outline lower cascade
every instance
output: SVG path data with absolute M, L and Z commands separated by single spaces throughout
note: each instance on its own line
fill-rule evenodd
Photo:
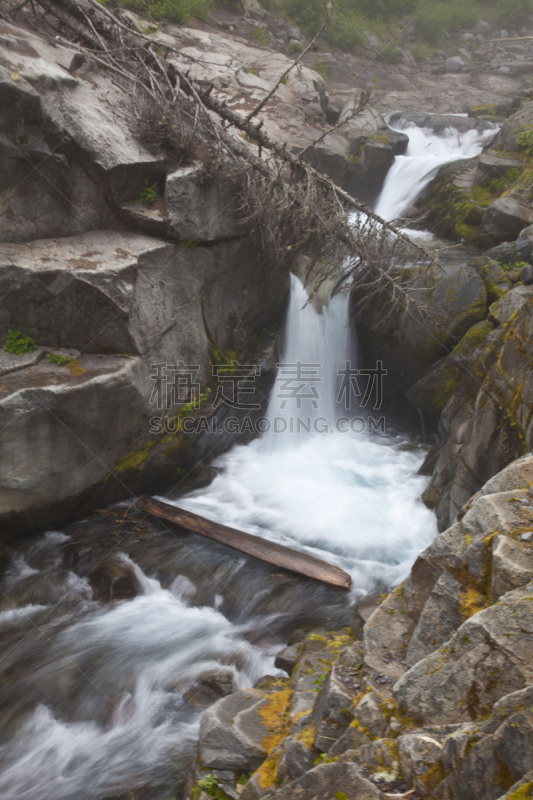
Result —
M 217 475 L 209 486 L 172 502 L 201 515 L 323 558 L 351 573 L 353 589 L 349 594 L 286 574 L 191 535 L 180 535 L 148 519 L 134 532 L 126 520 L 111 549 L 105 544 L 109 529 L 104 515 L 96 522 L 81 522 L 18 546 L 18 555 L 3 581 L 2 590 L 12 605 L 0 612 L 3 672 L 7 677 L 0 717 L 0 797 L 21 800 L 98 800 L 127 796 L 164 800 L 182 779 L 193 757 L 202 708 L 235 689 L 253 686 L 263 674 L 278 674 L 273 659 L 295 629 L 324 626 L 331 630 L 350 623 L 354 600 L 397 584 L 407 575 L 418 553 L 432 542 L 436 532 L 435 516 L 419 500 L 427 480 L 417 474 L 426 451 L 381 421 L 379 370 L 363 373 L 349 319 L 348 295 L 335 295 L 321 311 L 314 309 L 300 280 L 293 275 L 283 354 L 263 425 L 265 432 L 246 446 L 237 446 L 214 462 Z M 403 129 L 414 139 L 406 156 L 397 158 L 378 204 L 378 212 L 388 219 L 398 217 L 439 164 L 480 151 L 483 137 L 448 133 L 440 138 L 415 128 Z M 437 153 L 427 156 L 428 141 Z

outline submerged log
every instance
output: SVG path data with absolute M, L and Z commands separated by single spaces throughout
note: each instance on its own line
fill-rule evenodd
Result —
M 145 496 L 138 499 L 136 504 L 139 509 L 217 542 L 276 566 L 313 578 L 334 586 L 346 589 L 351 588 L 351 579 L 348 573 L 313 556 L 250 534 L 232 528 L 150 497 Z

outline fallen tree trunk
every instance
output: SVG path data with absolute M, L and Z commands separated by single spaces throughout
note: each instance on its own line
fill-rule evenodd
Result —
M 345 571 L 310 555 L 250 534 L 242 532 L 163 502 L 144 496 L 135 502 L 139 509 L 217 542 L 281 568 L 307 576 L 337 587 L 347 589 L 351 588 L 351 578 Z

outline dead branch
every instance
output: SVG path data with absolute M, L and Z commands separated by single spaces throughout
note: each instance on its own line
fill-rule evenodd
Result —
M 253 119 L 280 85 L 283 74 L 274 88 L 246 118 L 241 116 L 178 68 L 172 57 L 179 58 L 182 53 L 168 45 L 164 57 L 156 52 L 149 38 L 130 29 L 94 0 L 33 0 L 48 14 L 56 18 L 72 47 L 72 38 L 81 53 L 90 47 L 90 57 L 113 71 L 128 92 L 134 86 L 139 97 L 147 96 L 154 105 L 151 116 L 152 127 L 165 120 L 162 129 L 170 138 L 175 137 L 185 150 L 195 140 L 200 140 L 215 159 L 221 160 L 223 155 L 243 177 L 242 208 L 248 221 L 254 224 L 264 246 L 275 258 L 286 258 L 289 252 L 313 253 L 323 264 L 317 284 L 329 279 L 336 288 L 363 287 L 365 300 L 386 292 L 391 307 L 400 300 L 407 310 L 416 305 L 416 294 L 405 279 L 405 266 L 425 267 L 432 263 L 433 257 L 392 224 L 384 220 L 302 159 L 307 149 L 297 157 L 270 138 Z M 231 130 L 239 131 L 259 148 L 257 154 Z M 22 9 L 19 13 L 31 27 L 31 17 Z M 303 52 L 284 74 L 294 68 L 304 56 Z M 327 131 L 315 142 L 315 146 L 327 135 Z M 260 157 L 263 150 L 269 157 Z

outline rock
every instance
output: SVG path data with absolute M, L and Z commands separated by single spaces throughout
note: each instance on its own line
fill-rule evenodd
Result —
M 494 127 L 493 123 L 486 120 L 481 120 L 468 117 L 448 114 L 435 114 L 423 112 L 395 112 L 389 116 L 388 120 L 390 125 L 395 127 L 403 120 L 406 122 L 412 122 L 421 127 L 428 128 L 436 134 L 441 134 L 446 128 L 453 128 L 461 132 L 465 132 L 471 130 L 486 130 Z
M 417 290 L 417 298 L 431 308 L 432 324 L 428 330 L 428 319 L 412 315 L 404 317 L 400 302 L 393 308 L 386 324 L 374 313 L 380 301 L 376 298 L 356 315 L 362 347 L 368 347 L 367 354 L 370 361 L 381 359 L 389 373 L 388 381 L 392 380 L 397 388 L 404 391 L 422 377 L 435 362 L 453 347 L 473 324 L 486 316 L 486 291 L 482 280 L 475 269 L 467 265 L 445 267 L 437 273 L 431 268 L 421 273 L 415 273 L 407 285 Z
M 337 134 L 331 133 L 321 143 L 306 152 L 303 158 L 314 167 L 321 172 L 329 176 L 333 181 L 341 186 L 345 186 L 348 162 L 349 148 L 348 141 Z
M 372 204 L 380 192 L 387 174 L 394 161 L 395 155 L 404 153 L 407 147 L 408 138 L 405 134 L 388 131 L 379 132 L 362 138 L 355 135 L 355 129 L 351 130 L 350 149 L 353 155 L 349 162 L 346 181 L 346 188 L 351 194 L 364 202 Z
M 533 714 L 528 708 L 512 714 L 499 725 L 493 734 L 485 736 L 472 747 L 450 775 L 442 782 L 434 796 L 437 800 L 462 800 L 466 795 L 476 800 L 496 800 L 533 769 Z
M 442 744 L 433 737 L 425 733 L 421 732 L 413 734 L 406 734 L 399 737 L 397 743 L 402 777 L 424 798 L 431 790 L 431 773 L 440 763 Z
M 314 746 L 322 751 L 327 751 L 331 745 L 345 730 L 353 718 L 352 703 L 355 692 L 345 683 L 343 668 L 335 664 L 328 674 L 315 706 L 313 713 L 315 727 Z
M 487 335 L 458 374 L 452 373 L 452 393 L 442 411 L 439 426 L 441 444 L 429 487 L 426 493 L 437 512 L 440 528 L 444 529 L 456 516 L 472 494 L 501 469 L 524 452 L 533 446 L 533 428 L 530 418 L 530 405 L 533 399 L 533 377 L 530 359 L 530 329 L 533 324 L 530 298 L 516 314 Z
M 500 325 L 509 322 L 514 315 L 519 313 L 526 307 L 533 297 L 533 289 L 526 286 L 516 286 L 505 294 L 496 302 L 489 307 L 489 319 Z
M 444 65 L 445 71 L 451 73 L 459 73 L 464 71 L 466 64 L 464 60 L 459 56 L 453 56 L 446 59 Z
M 280 781 L 292 781 L 298 778 L 305 773 L 313 768 L 318 751 L 311 747 L 307 742 L 302 740 L 299 733 L 285 737 L 281 745 L 277 773 L 277 779 Z
M 201 674 L 192 686 L 188 689 L 185 695 L 186 699 L 193 705 L 200 708 L 205 708 L 209 706 L 221 697 L 225 697 L 236 692 L 235 675 L 231 669 L 218 668 Z
M 118 555 L 112 556 L 96 566 L 87 576 L 92 589 L 94 598 L 101 602 L 109 602 L 119 600 L 131 599 L 139 593 L 140 587 L 132 563 Z
M 506 273 L 497 260 L 490 257 L 486 254 L 485 256 L 476 258 L 469 262 L 470 266 L 476 269 L 483 281 L 486 289 L 489 302 L 497 300 L 510 289 L 510 282 Z
M 198 364 L 194 380 L 205 385 L 210 378 L 212 341 L 221 352 L 247 353 L 252 329 L 258 333 L 283 315 L 288 277 L 280 264 L 279 284 L 251 241 L 245 237 L 218 242 L 204 248 L 184 248 L 135 233 L 101 231 L 68 238 L 0 246 L 0 340 L 10 327 L 31 335 L 38 345 L 86 353 L 66 366 L 51 365 L 46 359 L 1 377 L 0 403 L 5 421 L 14 420 L 0 445 L 0 519 L 14 531 L 21 526 L 54 527 L 70 513 L 84 514 L 89 508 L 118 500 L 125 490 L 121 475 L 129 469 L 128 487 L 159 469 L 167 473 L 172 459 L 189 459 L 192 437 L 184 437 L 181 450 L 165 456 L 154 446 L 149 424 L 161 403 L 175 407 L 190 398 L 179 397 L 171 386 L 167 395 L 161 370 L 153 377 L 151 364 Z M 279 292 L 276 312 L 267 298 Z M 119 413 L 119 406 L 130 410 L 127 418 Z M 89 454 L 99 452 L 98 460 Z
M 251 689 L 241 691 L 223 698 L 209 708 L 203 715 L 200 726 L 198 750 L 201 763 L 204 767 L 238 771 L 252 771 L 258 768 L 268 753 L 262 743 L 266 733 L 257 712 L 265 705 L 267 694 L 258 690 Z
M 496 535 L 492 541 L 492 560 L 490 593 L 492 602 L 496 601 L 499 597 L 514 589 L 522 587 L 533 579 L 533 550 L 525 544 L 523 540 L 519 542 L 515 541 L 508 536 Z
M 238 208 L 238 193 L 239 181 L 223 172 L 219 174 L 208 174 L 204 165 L 196 164 L 179 168 L 168 176 L 165 189 L 165 202 L 170 235 L 184 241 L 190 240 L 209 241 L 231 238 L 242 235 L 244 231 Z
M 278 790 L 274 796 L 276 800 L 338 800 L 343 794 L 351 800 L 384 800 L 384 796 L 375 785 L 362 776 L 354 764 L 347 762 L 340 762 L 321 765 L 307 772 L 301 777 Z
M 406 662 L 411 665 L 424 658 L 433 652 L 448 639 L 459 626 L 463 620 L 461 613 L 461 584 L 448 572 L 444 571 L 437 581 L 427 601 L 410 638 L 406 654 Z
M 501 155 L 493 150 L 488 150 L 480 154 L 477 164 L 476 179 L 476 183 L 484 184 L 494 179 L 498 179 L 506 176 L 510 170 L 521 170 L 523 165 L 522 158 L 516 154 Z
M 510 800 L 522 797 L 526 798 L 533 793 L 533 770 L 525 775 L 515 784 L 511 787 L 509 791 L 499 797 L 498 800 Z
M 355 708 L 354 713 L 354 717 L 361 726 L 369 731 L 370 735 L 375 738 L 381 738 L 385 735 L 388 725 L 387 719 L 384 716 L 380 707 L 383 701 L 373 690 L 364 695 Z
M 484 236 L 487 242 L 494 244 L 516 238 L 524 226 L 533 223 L 533 209 L 509 196 L 493 201 L 485 211 L 479 233 Z
M 512 591 L 503 596 L 498 603 L 477 613 L 462 624 L 444 646 L 415 665 L 394 686 L 394 698 L 408 715 L 427 723 L 452 723 L 476 718 L 479 713 L 486 713 L 499 698 L 511 691 L 521 689 L 533 680 L 533 611 L 531 607 L 532 587 Z
M 487 251 L 486 255 L 503 265 L 507 266 L 522 261 L 529 261 L 533 254 L 533 240 L 527 239 L 523 239 L 510 242 L 505 242 L 492 248 Z
M 533 225 L 529 225 L 531 226 L 527 226 L 521 230 L 519 235 L 518 238 L 520 240 L 533 240 Z
M 523 267 L 520 271 L 519 276 L 519 280 L 526 285 L 530 285 L 533 284 L 533 265 L 530 264 Z
M 479 20 L 476 24 L 472 30 L 474 34 L 480 34 L 485 37 L 489 36 L 491 32 L 491 26 L 487 21 L 483 20 Z
M 277 653 L 275 660 L 275 666 L 279 669 L 286 671 L 290 675 L 299 659 L 301 654 L 302 647 L 297 645 L 293 645 L 284 648 Z

